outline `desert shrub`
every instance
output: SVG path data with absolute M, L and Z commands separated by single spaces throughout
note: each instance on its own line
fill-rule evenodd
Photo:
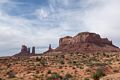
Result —
M 14 72 L 11 70 L 7 73 L 9 78 L 15 78 L 15 72 Z
M 86 64 L 86 66 L 91 67 L 95 66 L 94 65 L 94 64 L 90 62 L 91 63 Z
M 65 58 L 65 56 L 63 55 L 61 55 L 61 58 Z
M 60 64 L 64 65 L 62 64 L 65 64 L 63 59 L 62 61 L 61 59 Z
M 59 69 L 62 69 L 63 67 L 64 66 L 59 66 Z
M 61 72 L 63 73 L 65 71 L 62 70 Z
M 52 73 L 50 77 L 46 77 L 48 78 L 45 80 L 53 80 L 62 79 L 62 75 L 61 77 L 58 73 Z
M 74 77 L 70 74 L 67 74 L 66 73 L 65 78 L 71 78 Z
M 74 61 L 73 60 L 73 64 L 76 64 L 78 62 Z
M 58 58 L 58 55 L 54 56 L 57 58 Z
M 36 74 L 39 74 L 39 70 L 36 70 Z
M 72 67 L 72 69 L 77 69 L 74 67 Z
M 88 78 L 84 78 L 84 80 L 90 80 Z
M 62 80 L 69 80 L 73 79 L 73 76 L 72 75 L 67 73 L 63 78 Z
M 40 62 L 42 66 L 46 66 L 47 64 L 47 60 L 43 58 L 41 58 Z
M 7 68 L 10 68 L 12 64 L 7 64 Z
M 92 58 L 91 57 L 89 61 L 91 62 L 92 61 L 99 61 L 95 58 L 97 57 L 93 57 Z
M 100 76 L 99 78 L 98 74 L 94 73 L 92 76 L 94 80 L 99 80 Z
M 40 61 L 41 59 L 38 57 L 36 57 L 36 61 Z
M 102 77 L 105 76 L 104 70 L 102 69 L 97 69 L 96 74 L 95 72 L 92 76 L 94 80 L 98 80 Z
M 39 66 L 40 66 L 40 64 L 43 66 L 46 66 L 47 64 L 47 60 L 45 58 L 41 57 L 42 58 L 36 57 L 36 61 L 39 61 L 41 63 L 39 64 L 36 65 Z
M 51 70 L 47 70 L 49 71 L 46 73 L 51 74 Z
M 84 69 L 84 67 L 82 66 L 78 67 L 81 69 Z
M 93 65 L 100 66 L 106 66 L 108 64 L 104 63 L 96 63 Z

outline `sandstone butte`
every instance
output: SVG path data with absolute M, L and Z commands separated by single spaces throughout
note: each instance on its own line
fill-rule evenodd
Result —
M 44 54 L 48 53 L 57 52 L 55 53 L 60 52 L 64 53 L 68 52 L 72 52 L 70 53 L 74 52 L 78 52 L 82 53 L 89 52 L 118 52 L 120 51 L 119 47 L 115 46 L 112 42 L 113 41 L 108 40 L 108 38 L 101 38 L 101 36 L 99 34 L 87 32 L 82 32 L 73 37 L 69 36 L 67 36 L 62 38 L 61 37 L 59 41 L 59 45 L 56 49 L 52 49 L 50 44 L 49 47 L 48 51 L 44 52 Z M 30 56 L 37 55 L 39 54 L 35 54 L 35 47 L 32 48 L 32 53 L 30 53 L 30 48 L 27 48 L 27 46 L 23 45 L 20 53 L 19 53 L 13 56 L 22 56 L 26 55 Z
M 13 55 L 14 57 L 27 56 L 35 56 L 36 55 L 35 52 L 35 47 L 32 47 L 32 53 L 30 53 L 30 48 L 26 48 L 28 47 L 24 45 L 22 45 L 21 51 L 17 54 Z
M 87 32 L 83 32 L 81 33 L 80 33 L 73 37 L 69 36 L 63 37 L 65 38 L 60 38 L 59 43 L 59 47 L 56 48 L 55 51 L 70 52 L 115 52 L 119 51 L 119 48 L 117 46 L 113 45 L 112 41 L 109 41 L 108 38 L 101 38 L 99 34 Z

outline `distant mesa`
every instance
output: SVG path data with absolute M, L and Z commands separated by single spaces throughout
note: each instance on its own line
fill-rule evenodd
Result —
M 68 36 L 61 38 L 60 37 L 59 44 L 59 46 L 55 49 L 51 51 L 58 52 L 115 52 L 119 51 L 119 48 L 117 46 L 113 45 L 112 41 L 110 41 L 106 38 L 101 38 L 99 34 L 87 32 L 84 32 L 80 33 L 73 37 L 69 36 Z
M 101 38 L 99 34 L 87 32 L 83 32 L 81 33 L 80 33 L 73 37 L 69 36 L 67 36 L 62 38 L 61 37 L 59 41 L 59 45 L 56 49 L 52 49 L 51 44 L 49 46 L 47 51 L 45 52 L 44 53 L 44 54 L 48 53 L 59 52 L 63 53 L 70 52 L 70 53 L 73 52 L 82 52 L 80 53 L 89 52 L 116 52 L 120 51 L 119 47 L 115 46 L 112 42 L 113 41 L 109 41 L 108 38 Z M 35 54 L 35 47 L 32 47 L 32 53 L 30 53 L 30 48 L 26 48 L 28 47 L 24 45 L 22 45 L 21 52 L 13 56 L 34 56 L 38 54 Z

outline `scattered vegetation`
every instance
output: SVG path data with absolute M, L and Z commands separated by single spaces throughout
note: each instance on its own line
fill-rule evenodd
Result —
M 55 79 L 60 80 L 98 80 L 103 77 L 110 74 L 116 73 L 120 73 L 120 54 L 118 53 L 97 53 L 93 54 L 77 53 L 67 53 L 64 55 L 57 55 L 41 56 L 26 58 L 27 57 L 21 58 L 4 58 L 0 59 L 0 79 L 1 80 L 21 80 L 57 80 Z
M 102 77 L 105 76 L 104 70 L 101 68 L 100 68 L 96 70 L 96 74 L 95 72 L 92 77 L 93 77 L 94 80 L 98 80 Z

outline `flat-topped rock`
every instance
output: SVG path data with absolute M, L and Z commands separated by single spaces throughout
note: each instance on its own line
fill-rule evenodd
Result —
M 119 51 L 119 48 L 117 46 L 113 45 L 112 41 L 111 41 L 106 38 L 101 38 L 99 34 L 87 32 L 84 32 L 80 33 L 73 37 L 69 36 L 65 36 L 67 37 L 60 38 L 59 42 L 59 46 L 54 50 L 57 51 L 64 51 L 68 52 L 66 51 L 71 52 L 85 52 L 83 51 L 87 52 L 91 51 L 92 52 L 99 52 L 97 51 L 106 52 L 110 52 Z

